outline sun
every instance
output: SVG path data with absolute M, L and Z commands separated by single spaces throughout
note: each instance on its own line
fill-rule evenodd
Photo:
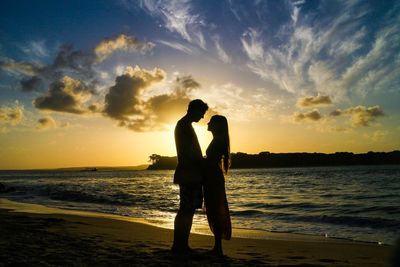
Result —
M 194 123 L 192 124 L 198 138 L 200 145 L 201 146 L 203 155 L 205 155 L 205 152 L 212 139 L 212 135 L 211 132 L 207 131 L 207 125 L 201 124 L 199 125 Z

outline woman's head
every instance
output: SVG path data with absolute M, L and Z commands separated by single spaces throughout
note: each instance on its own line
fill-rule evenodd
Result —
M 213 116 L 212 116 L 208 124 L 208 131 L 210 131 L 215 135 L 223 135 L 228 133 L 228 125 L 226 117 L 219 115 L 215 115 Z

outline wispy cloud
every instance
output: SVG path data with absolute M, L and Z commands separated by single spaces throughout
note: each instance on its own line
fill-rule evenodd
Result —
M 175 42 L 171 42 L 163 40 L 160 40 L 157 42 L 172 48 L 183 52 L 190 55 L 190 54 L 194 54 L 194 51 L 190 48 L 189 47 L 179 43 Z
M 161 20 L 166 28 L 171 32 L 179 34 L 183 39 L 204 49 L 206 46 L 206 41 L 202 29 L 205 25 L 204 20 L 200 14 L 196 13 L 190 1 L 185 0 L 159 1 L 155 0 L 140 0 L 140 6 L 152 16 Z M 132 4 L 136 4 L 134 1 Z
M 215 84 L 208 87 L 202 87 L 201 90 L 197 90 L 193 92 L 193 97 L 204 99 L 214 111 L 229 116 L 230 119 L 238 121 L 250 121 L 256 118 L 261 118 L 268 119 L 273 109 L 279 102 L 277 99 L 269 97 L 265 89 L 261 88 L 254 90 L 248 90 L 232 83 L 228 83 L 224 84 Z
M 239 14 L 240 8 L 237 8 L 234 4 L 232 0 L 228 0 L 229 7 L 231 12 L 238 21 L 241 21 L 242 20 L 240 15 Z
M 41 67 L 34 63 L 28 62 L 17 62 L 12 59 L 6 59 L 4 60 L 0 60 L 0 68 L 6 71 L 13 73 L 31 76 L 37 74 Z
M 393 21 L 393 24 L 384 28 L 379 31 L 371 49 L 365 56 L 359 57 L 342 75 L 343 85 L 347 88 L 354 88 L 357 93 L 364 96 L 372 91 L 379 91 L 383 89 L 388 90 L 393 90 L 400 81 L 400 62 L 399 58 L 400 42 L 400 29 L 396 26 L 400 21 L 400 16 L 397 16 L 397 19 Z
M 363 1 L 348 1 L 335 3 L 337 10 L 329 13 L 330 19 L 315 19 L 315 14 L 302 12 L 303 1 L 296 2 L 288 2 L 291 6 L 289 13 L 291 20 L 279 26 L 280 30 L 276 36 L 268 36 L 262 28 L 250 27 L 243 34 L 241 38 L 242 48 L 248 59 L 247 65 L 251 71 L 257 74 L 262 78 L 274 83 L 278 88 L 300 96 L 319 93 L 333 96 L 334 100 L 343 100 L 355 95 L 362 96 L 381 90 L 393 90 L 400 80 L 400 61 L 397 56 L 400 49 L 400 30 L 397 26 L 400 22 L 399 12 L 388 14 L 385 18 L 386 23 L 375 32 L 365 26 L 369 23 L 367 19 L 375 10 Z M 320 4 L 320 12 L 329 7 Z
M 214 40 L 215 47 L 217 51 L 218 57 L 225 63 L 231 63 L 232 61 L 232 59 L 223 48 L 220 42 L 220 40 L 219 36 L 214 36 L 213 40 Z
M 302 0 L 298 1 L 294 1 L 292 6 L 293 10 L 291 16 L 293 23 L 294 27 L 297 23 L 298 19 L 301 8 L 301 4 L 302 6 L 305 2 L 305 0 Z
M 254 61 L 255 62 L 259 61 L 263 61 L 264 55 L 263 43 L 261 39 L 260 40 L 261 35 L 262 34 L 255 29 L 251 28 L 249 30 L 244 33 L 241 39 L 242 44 L 244 52 L 246 53 L 250 60 Z
M 46 46 L 46 42 L 44 40 L 40 40 L 38 41 L 31 41 L 26 44 L 20 46 L 21 50 L 26 54 L 29 56 L 36 58 L 40 58 L 47 57 L 49 54 L 49 52 Z

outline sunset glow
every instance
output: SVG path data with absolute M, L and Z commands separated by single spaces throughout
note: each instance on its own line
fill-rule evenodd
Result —
M 262 151 L 279 152 L 333 152 L 340 151 L 359 152 L 400 150 L 400 5 L 397 1 L 141 1 L 120 0 L 116 1 L 4 1 L 0 13 L 0 169 L 50 168 L 88 166 L 130 166 L 147 164 L 150 154 L 176 156 L 173 131 L 176 121 L 185 114 L 190 99 L 201 98 L 211 107 L 203 121 L 194 126 L 204 153 L 212 135 L 207 130 L 207 122 L 212 114 L 224 114 L 229 120 L 232 152 L 258 153 Z

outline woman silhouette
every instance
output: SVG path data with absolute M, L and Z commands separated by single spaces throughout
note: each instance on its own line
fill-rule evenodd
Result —
M 212 252 L 219 256 L 223 256 L 222 244 L 221 239 L 229 240 L 231 237 L 231 224 L 229 210 L 225 191 L 224 176 L 228 171 L 230 163 L 230 145 L 227 119 L 224 116 L 216 115 L 213 116 L 208 124 L 208 129 L 213 134 L 213 138 L 206 152 L 206 170 L 204 184 L 204 191 L 205 207 L 208 221 L 210 228 L 214 235 L 215 240 L 215 244 Z

